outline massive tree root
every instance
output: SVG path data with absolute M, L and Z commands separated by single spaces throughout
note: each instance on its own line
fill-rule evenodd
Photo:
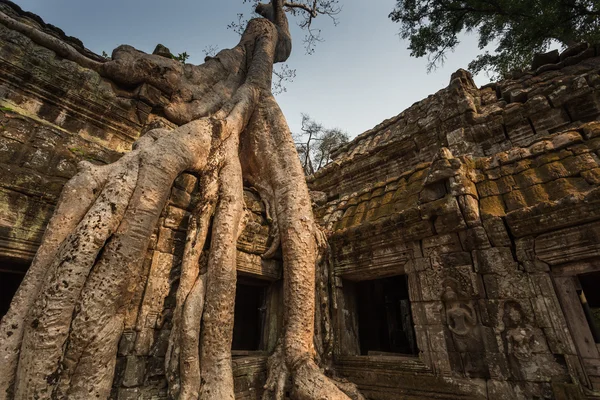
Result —
M 236 278 L 236 242 L 244 224 L 243 183 L 250 182 L 267 202 L 284 258 L 284 331 L 269 362 L 269 375 L 263 399 L 284 399 L 290 380 L 292 398 L 311 400 L 361 398 L 354 388 L 334 383 L 317 367 L 313 342 L 315 303 L 315 263 L 320 232 L 314 224 L 309 194 L 288 125 L 270 91 L 273 63 L 286 60 L 291 50 L 291 40 L 281 0 L 257 8 L 266 17 L 250 21 L 239 45 L 195 68 L 123 47 L 114 52 L 112 62 L 91 65 L 102 74 L 127 85 L 149 83 L 171 95 L 171 103 L 164 108 L 167 117 L 181 126 L 173 131 L 159 129 L 150 131 L 137 141 L 132 151 L 113 164 L 105 166 L 81 165 L 81 171 L 67 183 L 39 250 L 0 327 L 0 399 L 107 398 L 111 390 L 117 350 L 126 313 L 131 311 L 138 280 L 149 278 L 143 275 L 142 264 L 153 232 L 177 176 L 186 171 L 200 176 L 201 198 L 190 219 L 165 366 L 171 397 L 182 399 L 234 399 L 231 354 Z M 42 36 L 40 40 L 51 48 L 53 39 Z M 200 260 L 204 253 L 208 258 L 205 269 Z M 210 229 L 210 247 L 205 250 Z

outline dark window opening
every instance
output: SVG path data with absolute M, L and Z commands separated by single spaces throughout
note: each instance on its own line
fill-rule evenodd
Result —
M 589 326 L 596 343 L 600 343 L 600 292 L 598 289 L 600 286 L 600 272 L 594 272 L 592 273 L 584 274 L 578 276 L 581 288 L 578 292 L 583 309 Z
M 236 289 L 232 350 L 249 351 L 256 351 L 261 350 L 261 343 L 264 325 L 265 308 L 267 282 L 256 279 L 252 279 L 244 277 L 239 277 Z
M 27 264 L 17 264 L 0 259 L 0 319 L 4 316 L 8 310 L 13 297 L 25 275 L 27 268 Z
M 360 351 L 362 355 L 375 355 L 385 353 L 396 353 L 413 355 L 418 353 L 408 292 L 408 285 L 406 276 L 402 275 L 383 279 L 358 282 L 356 286 L 357 292 L 358 328 L 359 333 Z

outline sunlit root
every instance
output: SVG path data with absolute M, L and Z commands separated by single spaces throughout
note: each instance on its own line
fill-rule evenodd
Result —
M 269 357 L 267 365 L 268 371 L 269 371 L 266 384 L 264 386 L 265 390 L 262 397 L 262 400 L 283 400 L 285 397 L 288 381 L 290 374 L 289 370 L 286 364 L 283 352 L 283 347 L 281 343 L 279 343 L 276 348 L 275 352 Z

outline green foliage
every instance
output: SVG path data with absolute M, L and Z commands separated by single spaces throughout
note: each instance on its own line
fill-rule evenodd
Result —
M 188 59 L 189 59 L 190 55 L 186 52 L 185 51 L 182 53 L 180 53 L 176 56 L 172 55 L 173 59 L 185 64 Z
M 75 147 L 72 147 L 68 149 L 74 154 L 81 157 L 85 157 L 86 156 L 86 152 L 83 150 L 79 148 Z
M 104 59 L 108 59 L 106 60 L 110 59 L 110 56 L 104 51 L 103 50 L 101 55 Z
M 492 75 L 503 76 L 514 70 L 523 69 L 530 63 L 535 53 L 547 51 L 553 41 L 558 41 L 564 46 L 569 46 L 582 41 L 593 43 L 600 41 L 600 2 L 595 0 L 402 0 L 397 0 L 396 6 L 389 16 L 394 22 L 400 23 L 400 36 L 405 39 L 409 39 L 411 56 L 418 57 L 428 56 L 428 71 L 443 63 L 446 53 L 454 49 L 459 43 L 458 34 L 462 32 L 477 33 L 479 49 L 483 49 L 491 44 L 497 45 L 494 53 L 486 51 L 469 64 L 469 68 L 475 73 L 486 71 Z
M 11 108 L 2 106 L 0 107 L 0 111 L 5 112 L 13 112 L 15 111 Z
M 83 159 L 89 161 L 96 161 L 96 159 L 93 155 L 78 147 L 71 147 L 67 149 L 75 155 L 81 159 Z

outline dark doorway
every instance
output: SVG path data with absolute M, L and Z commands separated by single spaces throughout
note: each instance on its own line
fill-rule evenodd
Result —
M 0 259 L 0 319 L 4 316 L 8 310 L 13 297 L 25 275 L 28 265 L 24 264 L 16 263 Z
M 415 336 L 408 291 L 407 277 L 403 275 L 382 279 L 357 282 L 357 303 L 360 350 L 362 355 L 375 355 L 379 353 L 396 353 L 413 355 L 418 353 Z
M 592 272 L 594 273 L 583 274 L 578 276 L 581 289 L 578 293 L 589 326 L 596 343 L 600 343 L 600 291 L 597 289 L 600 288 L 600 272 Z
M 261 342 L 264 325 L 265 306 L 266 290 L 269 282 L 243 277 L 238 277 L 236 292 L 232 350 L 256 351 L 261 350 Z

